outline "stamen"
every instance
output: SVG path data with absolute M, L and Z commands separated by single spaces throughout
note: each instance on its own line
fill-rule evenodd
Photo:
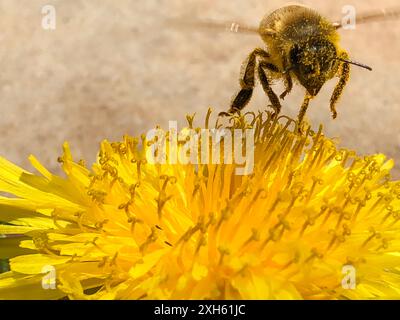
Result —
M 119 253 L 118 254 L 118 250 L 114 255 L 110 261 L 110 262 L 109 266 L 111 267 L 115 265 L 116 265 L 117 258 Z
M 95 228 L 99 231 L 104 231 L 102 230 L 104 225 L 109 222 L 109 219 L 104 219 L 103 221 L 97 222 L 95 224 Z
M 247 245 L 253 241 L 257 242 L 258 241 L 260 240 L 260 232 L 256 228 L 252 228 L 251 232 L 252 232 L 251 236 L 242 244 L 241 249 L 241 250 L 245 248 Z
M 152 229 L 151 227 L 151 232 L 150 234 L 144 243 L 140 245 L 139 249 L 142 253 L 143 254 L 144 252 L 150 244 L 155 242 L 156 240 L 157 242 L 158 237 L 156 233 L 154 226 Z
M 177 245 L 183 242 L 187 242 L 199 229 L 200 231 L 200 224 L 196 224 L 194 227 L 190 227 L 181 237 L 177 242 L 176 245 Z
M 379 239 L 381 238 L 381 234 L 375 231 L 375 230 L 372 226 L 370 229 L 371 235 L 365 240 L 361 246 L 362 248 L 366 246 L 368 242 L 369 242 L 374 238 Z
M 323 258 L 323 255 L 319 253 L 317 249 L 316 248 L 312 248 L 311 251 L 311 255 L 303 262 L 306 263 L 311 262 L 312 260 L 316 258 L 320 259 Z
M 190 129 L 193 129 L 193 124 L 196 113 L 192 114 L 194 115 L 186 115 L 186 120 L 187 118 L 188 125 Z
M 207 113 L 205 119 L 205 129 L 209 129 L 209 121 L 212 111 L 212 109 L 210 108 L 208 108 Z
M 220 258 L 218 264 L 218 265 L 222 265 L 223 261 L 223 260 L 225 256 L 230 254 L 230 250 L 228 248 L 221 246 L 218 249 L 218 250 L 220 253 Z
M 104 256 L 100 262 L 98 263 L 98 267 L 100 268 L 104 267 L 107 262 L 108 258 L 108 256 Z

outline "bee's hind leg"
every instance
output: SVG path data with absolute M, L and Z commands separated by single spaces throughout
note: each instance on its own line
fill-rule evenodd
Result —
M 267 75 L 264 69 L 267 69 L 274 72 L 279 72 L 279 69 L 274 65 L 265 61 L 263 61 L 259 63 L 258 72 L 259 78 L 265 93 L 266 93 L 275 111 L 274 116 L 276 116 L 280 113 L 281 109 L 281 105 L 278 97 L 272 89 L 269 82 Z
M 228 116 L 238 112 L 244 108 L 247 105 L 251 98 L 255 84 L 255 70 L 257 62 L 257 56 L 265 59 L 270 57 L 268 53 L 264 50 L 260 48 L 257 48 L 251 52 L 248 58 L 244 68 L 244 72 L 240 80 L 241 89 L 233 100 L 229 109 L 228 112 L 221 112 L 218 116 Z
M 337 116 L 336 105 L 339 99 L 342 94 L 343 90 L 347 83 L 349 79 L 350 73 L 350 66 L 348 63 L 342 62 L 339 68 L 339 69 L 338 73 L 340 78 L 338 83 L 335 88 L 331 98 L 330 101 L 330 109 L 332 114 L 332 118 L 335 119 Z M 343 53 L 341 58 L 345 59 L 349 59 L 347 53 Z

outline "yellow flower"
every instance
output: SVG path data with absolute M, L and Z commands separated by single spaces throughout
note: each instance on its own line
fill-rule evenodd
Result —
M 8 236 L 0 240 L 0 258 L 9 258 L 11 271 L 0 274 L 0 298 L 61 298 L 67 296 L 73 299 L 327 299 L 400 298 L 400 183 L 390 180 L 389 172 L 394 164 L 382 155 L 360 157 L 351 151 L 336 148 L 335 142 L 325 137 L 320 127 L 318 133 L 306 128 L 299 134 L 292 120 L 283 117 L 277 119 L 268 114 L 261 113 L 235 116 L 227 127 L 236 129 L 253 128 L 255 133 L 253 174 L 241 176 L 235 174 L 236 164 L 151 164 L 146 161 L 146 153 L 155 142 L 125 136 L 122 142 L 112 143 L 106 141 L 102 143 L 97 161 L 89 171 L 82 161 L 74 163 L 67 143 L 60 161 L 66 177 L 55 176 L 48 171 L 31 155 L 30 160 L 40 175 L 29 173 L 0 157 L 0 220 L 7 223 L 0 226 L 0 234 Z M 42 289 L 52 282 L 44 272 L 53 270 L 58 289 Z M 210 111 L 206 117 L 205 128 L 209 126 Z M 189 117 L 189 127 L 193 127 L 193 118 Z

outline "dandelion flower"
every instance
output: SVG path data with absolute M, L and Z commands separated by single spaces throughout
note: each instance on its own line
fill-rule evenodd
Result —
M 33 174 L 0 157 L 0 221 L 4 222 L 0 227 L 0 258 L 9 258 L 10 271 L 0 274 L 0 298 L 71 299 L 375 299 L 400 297 L 400 183 L 390 179 L 391 160 L 387 161 L 382 154 L 360 157 L 351 151 L 337 148 L 335 142 L 325 137 L 321 127 L 317 133 L 308 128 L 299 133 L 292 120 L 283 117 L 277 119 L 265 113 L 234 116 L 226 127 L 230 129 L 254 128 L 254 168 L 251 175 L 235 175 L 236 164 L 211 163 L 205 164 L 152 164 L 146 161 L 146 152 L 153 144 L 143 136 L 139 139 L 125 136 L 122 142 L 102 142 L 96 163 L 89 170 L 82 161 L 74 162 L 67 143 L 59 160 L 66 177 L 54 176 L 31 155 L 30 161 L 39 174 Z M 45 290 L 43 278 L 50 265 L 56 277 L 56 290 Z M 344 267 L 354 268 L 354 288 L 346 286 Z M 195 129 L 193 118 L 189 117 L 189 128 Z M 205 128 L 209 127 L 210 111 L 206 117 Z

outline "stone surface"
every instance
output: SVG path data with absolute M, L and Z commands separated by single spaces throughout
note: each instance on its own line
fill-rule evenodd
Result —
M 238 21 L 257 25 L 264 14 L 287 3 L 283 1 L 247 0 L 210 0 L 82 1 L 52 1 L 57 11 L 57 27 L 55 31 L 45 31 L 41 26 L 41 7 L 49 2 L 38 0 L 22 1 L 0 0 L 1 17 L 0 22 L 0 59 L 1 63 L 0 82 L 0 155 L 28 168 L 27 156 L 32 153 L 54 171 L 58 172 L 57 156 L 61 153 L 61 144 L 68 139 L 76 156 L 93 162 L 101 139 L 118 140 L 125 133 L 135 135 L 152 128 L 156 123 L 166 127 L 169 120 L 182 120 L 186 113 L 204 114 L 209 105 L 217 111 L 225 110 L 238 88 L 238 77 L 241 63 L 253 48 L 262 45 L 260 37 L 174 27 L 167 24 L 164 20 L 189 17 Z M 324 124 L 327 136 L 339 138 L 340 145 L 354 149 L 361 154 L 382 152 L 400 162 L 400 58 L 400 21 L 358 26 L 356 30 L 342 31 L 342 46 L 350 52 L 352 58 L 370 65 L 375 69 L 372 73 L 355 67 L 338 109 L 339 116 L 334 122 L 331 118 L 328 104 L 335 82 L 329 82 L 313 102 L 307 116 L 317 130 L 319 122 Z M 312 6 L 326 16 L 336 20 L 342 16 L 342 6 L 349 3 L 345 0 L 319 1 L 298 1 Z M 358 12 L 397 5 L 398 0 L 352 0 Z M 285 101 L 283 112 L 295 116 L 302 101 L 303 89 L 297 87 Z M 268 101 L 259 86 L 249 110 L 264 108 Z M 397 178 L 400 171 L 396 169 Z

